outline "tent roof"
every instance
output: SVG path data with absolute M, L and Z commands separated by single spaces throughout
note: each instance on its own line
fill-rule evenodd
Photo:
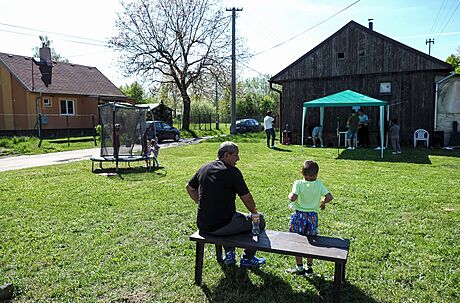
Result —
M 346 90 L 332 95 L 309 101 L 303 103 L 303 107 L 328 107 L 351 106 L 357 106 L 355 105 L 364 106 L 384 106 L 388 103 L 386 101 L 378 100 L 362 94 L 350 90 Z

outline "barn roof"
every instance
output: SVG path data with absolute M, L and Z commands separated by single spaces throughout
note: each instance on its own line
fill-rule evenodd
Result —
M 123 99 L 128 98 L 118 88 L 95 67 L 81 65 L 68 63 L 54 62 L 52 72 L 52 83 L 47 87 L 43 84 L 39 67 L 31 57 L 0 53 L 0 63 L 3 63 L 16 80 L 28 91 L 50 94 L 61 94 L 82 95 L 104 97 L 113 97 Z
M 288 73 L 293 69 L 299 64 L 305 64 L 306 58 L 310 57 L 314 54 L 321 51 L 322 47 L 331 42 L 335 38 L 349 29 L 353 28 L 378 38 L 385 42 L 395 46 L 397 48 L 420 59 L 421 62 L 430 62 L 427 64 L 419 64 L 421 65 L 413 68 L 413 70 L 441 70 L 448 71 L 452 69 L 451 65 L 443 61 L 415 49 L 395 40 L 359 24 L 354 21 L 351 21 L 344 26 L 332 35 L 322 42 L 288 66 L 272 77 L 269 82 L 279 83 L 295 77 L 291 74 Z M 383 71 L 386 72 L 397 72 L 398 70 Z M 389 58 L 391 61 L 393 58 Z

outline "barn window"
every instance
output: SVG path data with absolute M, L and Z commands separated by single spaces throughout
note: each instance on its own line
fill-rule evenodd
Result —
M 345 57 L 345 56 L 344 52 L 340 52 L 338 53 L 337 54 L 337 59 L 344 59 Z
M 60 102 L 60 111 L 61 115 L 75 115 L 75 111 L 74 100 L 72 99 L 61 99 Z

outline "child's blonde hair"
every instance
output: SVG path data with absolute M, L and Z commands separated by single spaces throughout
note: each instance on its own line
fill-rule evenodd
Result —
M 319 167 L 317 163 L 315 161 L 311 160 L 306 160 L 303 164 L 301 172 L 304 177 L 312 178 L 316 179 L 316 177 L 319 171 Z

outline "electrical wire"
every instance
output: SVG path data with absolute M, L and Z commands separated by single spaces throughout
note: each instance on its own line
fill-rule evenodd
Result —
M 326 22 L 341 13 L 354 5 L 359 2 L 361 0 L 357 0 L 351 4 L 327 18 L 311 27 L 292 37 L 274 46 L 264 50 L 251 55 L 248 55 L 248 58 L 251 58 L 261 54 L 278 47 L 296 38 L 313 29 Z
M 439 9 L 436 17 L 432 27 L 430 31 L 430 35 L 434 33 L 436 26 L 442 11 L 445 3 L 446 3 L 445 0 L 443 0 L 441 5 Z
M 442 29 L 438 34 L 436 38 L 436 40 L 438 39 L 441 34 L 444 30 L 451 20 L 453 16 L 459 7 L 460 6 L 460 2 L 459 0 L 457 5 L 458 6 L 456 6 L 448 20 Z
M 105 41 L 98 40 L 96 39 L 88 38 L 77 36 L 65 34 L 54 32 L 47 31 L 30 28 L 21 26 L 3 23 L 0 22 L 0 25 L 16 28 L 28 30 L 36 32 L 46 33 L 63 36 L 73 38 L 92 41 L 101 43 L 105 43 Z

